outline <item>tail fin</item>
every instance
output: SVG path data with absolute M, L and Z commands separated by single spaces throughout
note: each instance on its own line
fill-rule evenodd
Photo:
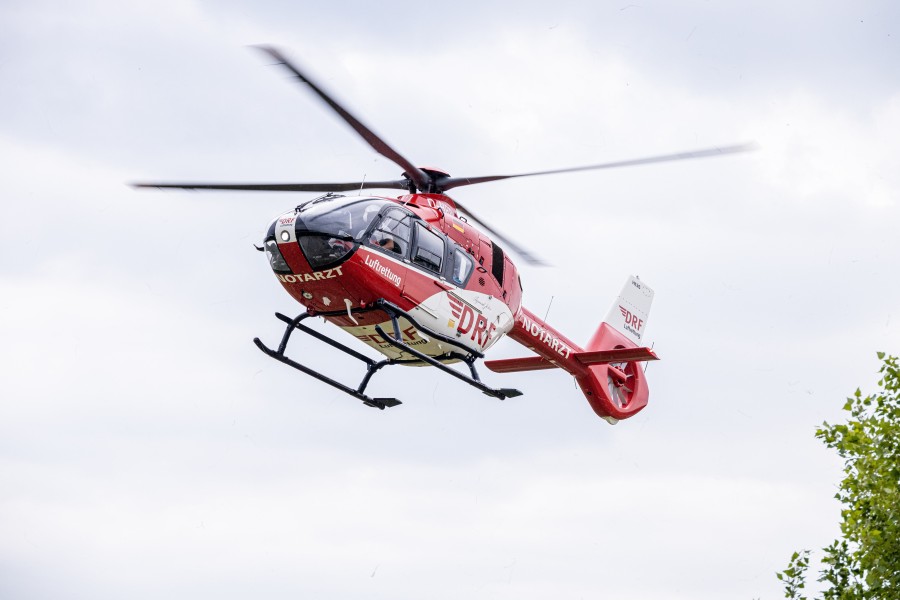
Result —
M 634 348 L 642 345 L 643 334 L 648 320 L 650 308 L 654 295 L 654 291 L 636 277 L 632 276 L 626 282 L 620 294 L 611 307 L 604 321 L 586 346 L 586 350 L 601 350 L 613 348 L 616 344 L 611 345 L 610 335 L 604 331 L 611 328 L 614 333 L 619 333 L 617 342 L 622 343 L 624 347 Z M 603 325 L 609 326 L 604 329 Z
M 637 360 L 657 360 L 656 355 L 642 344 L 654 291 L 637 277 L 631 276 L 626 282 L 620 294 L 605 318 L 586 346 L 585 358 L 592 354 L 608 354 L 621 357 L 621 361 L 609 361 L 602 364 L 593 364 L 588 367 L 588 376 L 575 378 L 597 414 L 613 424 L 620 419 L 634 415 L 646 406 L 650 394 L 644 372 Z

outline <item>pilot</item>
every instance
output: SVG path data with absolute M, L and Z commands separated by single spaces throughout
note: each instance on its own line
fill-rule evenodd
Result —
M 372 240 L 378 245 L 386 250 L 391 251 L 398 254 L 402 253 L 400 246 L 391 236 L 385 236 L 380 240 Z
M 362 217 L 362 228 L 358 232 L 356 237 L 360 238 L 368 228 L 372 221 L 377 215 L 379 211 L 380 207 L 376 205 L 366 207 Z

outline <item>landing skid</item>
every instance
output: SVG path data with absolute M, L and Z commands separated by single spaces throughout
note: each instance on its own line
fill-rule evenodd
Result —
M 385 366 L 415 363 L 426 363 L 480 390 L 485 394 L 502 400 L 522 395 L 519 390 L 508 388 L 491 388 L 482 383 L 475 367 L 475 361 L 483 355 L 466 348 L 451 338 L 432 332 L 418 324 L 408 313 L 389 302 L 379 298 L 371 307 L 350 310 L 351 315 L 379 310 L 385 312 L 391 319 L 393 334 L 388 334 L 379 325 L 375 326 L 377 333 L 390 345 L 412 356 L 416 360 L 388 359 L 376 361 L 323 334 L 304 325 L 302 321 L 313 316 L 325 317 L 347 315 L 346 311 L 315 313 L 305 312 L 292 319 L 278 312 L 275 317 L 287 324 L 278 349 L 273 350 L 264 345 L 259 338 L 254 338 L 254 342 L 260 350 L 269 356 L 362 401 L 365 405 L 383 410 L 401 404 L 397 398 L 373 398 L 364 393 L 373 375 Z M 365 363 L 367 370 L 362 380 L 355 389 L 287 357 L 285 351 L 291 336 L 297 329 Z M 401 331 L 398 321 L 399 316 L 405 318 L 423 336 L 443 342 L 460 349 L 462 352 L 450 352 L 440 357 L 432 357 L 424 354 L 402 341 Z M 466 363 L 472 376 L 461 373 L 440 361 L 447 360 L 460 360 Z

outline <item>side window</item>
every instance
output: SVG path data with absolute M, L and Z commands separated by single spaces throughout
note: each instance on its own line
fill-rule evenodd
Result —
M 454 254 L 454 264 L 452 274 L 452 281 L 459 286 L 464 286 L 468 279 L 473 269 L 473 261 L 464 251 L 457 249 Z
M 369 244 L 377 246 L 383 250 L 403 257 L 407 256 L 410 243 L 411 231 L 411 216 L 400 210 L 390 210 L 376 226 L 371 235 Z
M 444 254 L 444 242 L 442 238 L 429 230 L 420 223 L 417 223 L 417 241 L 413 259 L 414 264 L 418 265 L 433 271 L 440 273 L 442 267 Z

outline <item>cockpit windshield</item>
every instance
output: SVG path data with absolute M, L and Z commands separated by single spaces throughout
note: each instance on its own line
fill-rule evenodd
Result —
M 314 201 L 301 207 L 297 217 L 297 227 L 298 235 L 303 235 L 304 230 L 311 233 L 324 234 L 348 241 L 352 240 L 360 242 L 364 233 L 383 207 L 393 203 L 387 200 L 368 198 L 335 198 L 330 200 Z
M 311 266 L 316 270 L 341 262 L 364 241 L 364 235 L 383 207 L 395 204 L 385 199 L 351 197 L 352 198 L 326 196 L 303 205 L 297 210 L 296 229 L 297 241 Z

